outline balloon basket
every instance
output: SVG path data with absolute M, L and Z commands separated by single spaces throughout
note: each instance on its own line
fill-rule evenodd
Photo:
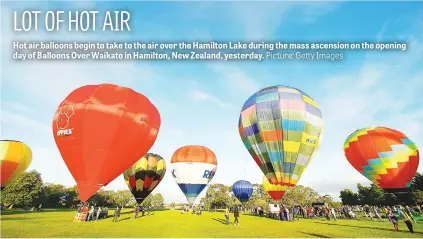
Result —
M 77 213 L 74 218 L 73 221 L 74 222 L 85 222 L 87 218 L 87 216 L 88 214 L 83 212 L 81 213 Z

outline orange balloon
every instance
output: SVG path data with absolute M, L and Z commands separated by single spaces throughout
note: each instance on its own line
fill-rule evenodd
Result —
M 150 149 L 155 141 L 160 127 L 160 116 L 158 111 L 148 98 L 132 89 L 111 84 L 102 84 L 98 85 L 86 85 L 71 92 L 59 106 L 54 116 L 52 125 L 54 138 L 61 155 L 77 184 L 81 201 L 87 201 L 102 186 L 106 185 L 130 167 Z
M 344 152 L 347 159 L 352 166 L 358 171 L 374 183 L 389 192 L 400 192 L 404 191 L 411 186 L 413 177 L 414 177 L 419 165 L 419 152 L 416 144 L 409 139 L 406 135 L 396 130 L 385 127 L 367 127 L 355 131 L 347 138 L 344 144 Z

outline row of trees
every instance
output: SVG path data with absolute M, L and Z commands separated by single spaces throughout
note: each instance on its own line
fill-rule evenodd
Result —
M 406 193 L 398 194 L 393 194 L 385 193 L 383 189 L 376 185 L 372 184 L 367 187 L 360 184 L 357 184 L 358 193 L 354 193 L 351 189 L 345 189 L 340 192 L 340 197 L 343 204 L 350 205 L 360 205 L 364 204 L 373 205 L 390 205 L 401 204 L 405 203 L 410 205 L 419 204 L 423 204 L 423 177 L 421 173 L 416 173 L 411 186 Z
M 76 207 L 80 202 L 78 191 L 76 186 L 68 187 L 58 184 L 43 183 L 41 176 L 41 174 L 34 170 L 35 171 L 25 172 L 9 185 L 1 192 L 1 203 L 6 205 L 13 204 L 18 207 L 29 207 L 41 204 L 46 208 L 61 207 Z M 101 206 L 114 207 L 119 205 L 122 206 L 135 206 L 136 202 L 129 190 L 110 191 L 100 189 L 88 202 L 91 204 L 95 204 Z M 144 206 L 148 206 L 158 208 L 162 207 L 164 201 L 163 196 L 159 193 L 155 194 L 150 194 L 142 204 Z
M 323 202 L 333 206 L 339 206 L 341 202 L 335 202 L 330 195 L 321 195 L 309 187 L 305 187 L 301 185 L 288 189 L 285 194 L 284 198 L 280 201 L 274 201 L 266 192 L 261 184 L 253 184 L 254 191 L 250 199 L 244 206 L 250 208 L 261 207 L 266 209 L 270 203 L 293 205 L 310 206 L 314 202 Z M 229 207 L 241 204 L 232 192 L 232 187 L 221 184 L 214 184 L 209 186 L 205 197 L 201 199 L 201 202 L 205 208 L 218 208 Z
M 43 183 L 40 172 L 39 174 L 36 170 L 24 173 L 3 190 L 2 190 L 0 199 L 2 204 L 13 204 L 16 206 L 35 206 L 42 203 L 44 207 L 50 208 L 55 207 L 74 207 L 80 203 L 77 186 L 68 187 L 58 184 L 53 184 Z M 367 187 L 357 184 L 358 192 L 356 193 L 349 189 L 345 189 L 340 192 L 340 197 L 343 205 L 358 205 L 362 204 L 375 205 L 392 205 L 401 203 L 414 204 L 423 204 L 423 176 L 417 173 L 410 188 L 406 194 L 387 194 L 379 187 L 373 184 Z M 258 207 L 267 208 L 268 203 L 309 206 L 314 202 L 323 202 L 333 206 L 339 206 L 341 202 L 335 202 L 330 195 L 320 195 L 311 188 L 300 185 L 287 190 L 284 197 L 281 201 L 273 201 L 261 184 L 253 184 L 254 190 L 250 199 L 244 206 L 251 208 Z M 217 208 L 230 207 L 241 203 L 232 193 L 232 187 L 221 184 L 212 184 L 207 188 L 206 197 L 200 199 L 205 208 Z M 136 202 L 129 190 L 110 191 L 101 189 L 94 196 L 90 198 L 89 202 L 96 205 L 112 207 L 119 205 L 122 206 L 135 206 Z M 151 194 L 141 205 L 148 206 L 158 208 L 163 207 L 164 200 L 162 194 Z M 171 203 L 170 207 L 175 207 L 176 203 Z M 65 195 L 66 200 L 62 200 Z

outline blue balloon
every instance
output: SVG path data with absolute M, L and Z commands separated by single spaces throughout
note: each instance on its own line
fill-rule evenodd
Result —
M 250 182 L 243 180 L 241 180 L 234 183 L 232 189 L 234 194 L 238 199 L 239 201 L 243 203 L 248 201 L 251 196 L 253 192 L 253 186 Z

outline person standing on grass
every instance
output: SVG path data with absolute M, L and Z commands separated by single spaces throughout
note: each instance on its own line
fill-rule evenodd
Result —
M 296 206 L 294 207 L 293 208 L 293 220 L 297 219 L 298 220 L 299 220 L 299 216 L 300 212 L 299 213 L 299 208 L 300 207 Z
M 331 207 L 330 211 L 335 222 L 336 221 L 337 221 L 335 209 L 332 207 Z
M 99 217 L 100 214 L 102 210 L 101 207 L 99 207 L 96 213 L 96 221 L 98 221 Z
M 324 206 L 323 209 L 323 213 L 325 217 L 326 217 L 329 222 L 330 220 L 330 212 L 327 206 Z
M 289 209 L 289 212 L 291 216 L 290 218 L 292 222 L 293 221 L 295 220 L 294 208 L 292 205 Z
M 225 210 L 225 214 L 226 222 L 224 223 L 229 224 L 229 210 L 227 206 Z
M 283 220 L 284 207 L 281 205 L 279 209 L 279 220 Z
M 414 233 L 413 226 L 413 225 L 410 218 L 409 217 L 405 211 L 399 208 L 397 210 L 398 215 L 402 218 L 407 227 L 411 233 Z
M 374 213 L 377 218 L 379 222 L 383 222 L 383 221 L 379 213 L 379 208 L 375 206 L 373 208 Z
M 135 220 L 138 216 L 139 210 L 139 206 L 136 206 L 134 210 L 134 218 Z
M 142 218 L 145 214 L 145 207 L 143 206 L 141 206 L 141 207 L 142 216 L 141 214 Z
M 388 218 L 389 212 L 388 208 L 385 206 L 383 209 L 386 217 Z
M 93 219 L 94 207 L 95 206 L 91 206 L 90 211 L 89 209 L 87 221 L 91 221 Z
M 121 209 L 118 205 L 117 208 L 116 208 L 114 213 L 114 217 L 112 221 L 113 222 L 118 222 L 120 215 L 120 211 Z
M 405 207 L 405 211 L 409 216 L 411 220 L 415 223 L 416 223 L 416 221 L 413 216 L 412 211 L 412 210 L 407 204 Z
M 288 206 L 285 207 L 286 219 L 288 221 L 290 221 L 290 217 L 289 208 Z
M 235 225 L 239 225 L 239 220 L 238 222 L 239 215 L 239 211 L 238 206 L 235 206 L 234 211 L 234 219 L 235 217 L 234 223 Z
M 389 221 L 394 225 L 394 231 L 399 231 L 398 226 L 398 221 L 396 217 L 393 213 L 392 211 L 389 211 L 387 216 Z

